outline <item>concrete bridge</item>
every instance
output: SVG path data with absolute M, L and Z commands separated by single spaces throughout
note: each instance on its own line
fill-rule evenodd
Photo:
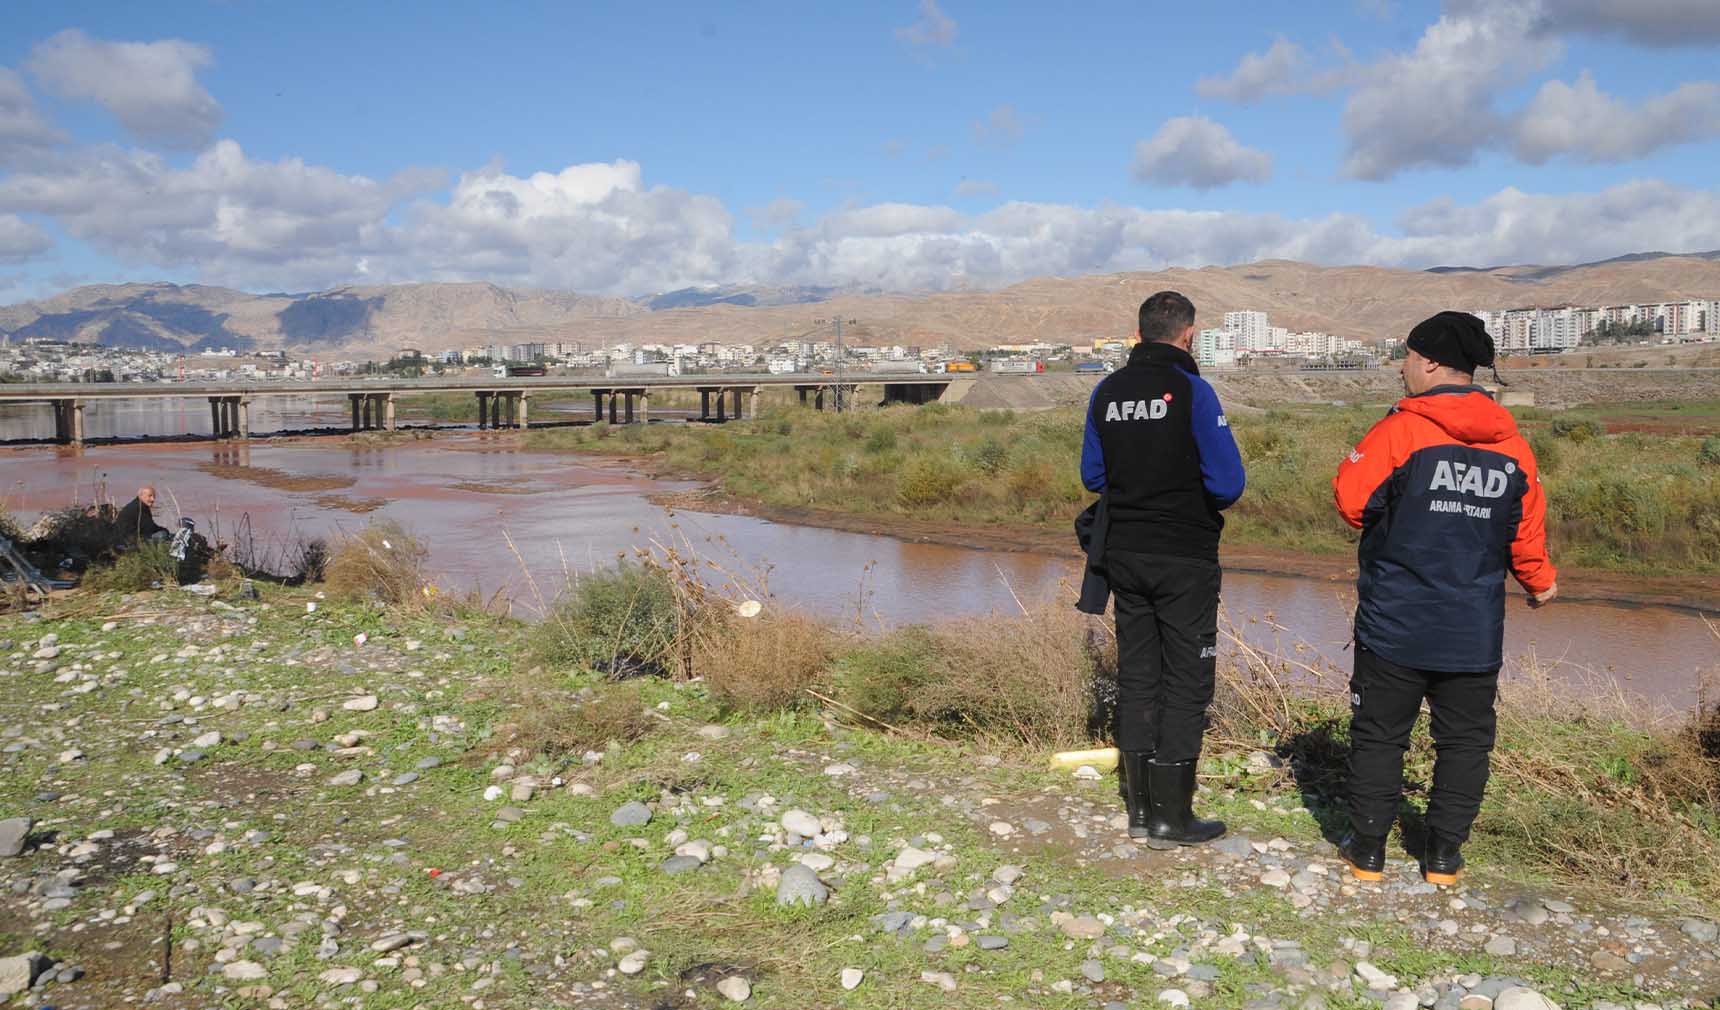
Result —
M 351 409 L 350 431 L 395 429 L 396 398 L 415 394 L 471 392 L 479 428 L 528 428 L 529 402 L 535 396 L 589 393 L 593 401 L 592 421 L 648 423 L 651 394 L 658 391 L 691 390 L 700 393 L 699 421 L 718 422 L 757 416 L 761 393 L 768 387 L 792 387 L 803 404 L 820 410 L 854 402 L 859 386 L 880 386 L 884 403 L 926 403 L 942 399 L 952 386 L 972 383 L 962 376 L 845 372 L 840 383 L 829 374 L 650 376 L 522 377 L 498 378 L 345 379 L 286 382 L 246 381 L 203 383 L 81 383 L 0 385 L 0 403 L 41 403 L 53 410 L 56 442 L 79 446 L 84 440 L 83 407 L 92 401 L 110 399 L 208 398 L 212 431 L 217 440 L 250 437 L 249 404 L 255 399 L 272 396 L 347 396 Z

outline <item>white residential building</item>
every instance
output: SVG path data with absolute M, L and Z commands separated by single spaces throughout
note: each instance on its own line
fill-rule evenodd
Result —
M 1193 346 L 1195 359 L 1201 367 L 1210 368 L 1234 367 L 1237 362 L 1237 346 L 1234 332 L 1226 328 L 1210 328 L 1199 331 Z
M 1225 313 L 1223 328 L 1233 334 L 1235 351 L 1263 350 L 1270 348 L 1271 330 L 1266 312 L 1245 310 Z

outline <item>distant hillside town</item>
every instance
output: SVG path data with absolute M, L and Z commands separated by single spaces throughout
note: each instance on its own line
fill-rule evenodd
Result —
M 1554 353 L 1584 345 L 1631 338 L 1658 337 L 1670 341 L 1720 339 L 1720 299 L 1628 304 L 1594 307 L 1522 308 L 1498 310 L 1471 310 L 1483 323 L 1502 353 Z

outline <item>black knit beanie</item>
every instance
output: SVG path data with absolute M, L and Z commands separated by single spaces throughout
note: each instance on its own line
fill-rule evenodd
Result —
M 1493 341 L 1479 318 L 1466 312 L 1442 311 L 1418 324 L 1412 329 L 1406 341 L 1406 346 L 1430 360 L 1465 373 L 1474 373 L 1478 367 L 1492 366 L 1495 361 L 1495 350 Z

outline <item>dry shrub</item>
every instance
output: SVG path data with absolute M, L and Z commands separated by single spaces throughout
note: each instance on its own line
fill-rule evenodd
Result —
M 395 606 L 417 606 L 426 602 L 428 581 L 424 568 L 429 550 L 395 521 L 374 522 L 358 533 L 345 535 L 335 545 L 326 562 L 324 577 L 328 592 L 336 598 L 359 599 L 375 598 Z
M 1001 737 L 1038 750 L 1053 750 L 1086 742 L 1093 695 L 1094 663 L 1083 642 L 1084 617 L 1066 605 L 1042 607 L 1019 617 L 984 617 L 941 626 L 936 633 L 939 678 L 927 684 L 914 706 L 924 715 L 949 725 L 966 724 L 977 736 Z
M 657 725 L 636 683 L 607 684 L 574 690 L 565 679 L 535 668 L 532 673 L 491 682 L 481 693 L 496 696 L 504 708 L 486 749 L 495 753 L 513 750 L 552 760 L 606 748 L 611 744 L 627 745 L 647 735 Z
M 842 653 L 832 674 L 843 703 L 869 720 L 901 727 L 910 726 L 945 735 L 976 737 L 1046 751 L 1089 741 L 1097 664 L 1084 636 L 1085 618 L 1065 605 L 1050 605 L 1019 616 L 974 618 L 931 628 L 907 628 Z
M 1478 831 L 1498 835 L 1547 864 L 1575 875 L 1635 885 L 1656 885 L 1683 878 L 1710 895 L 1720 896 L 1720 821 L 1715 818 L 1720 795 L 1720 755 L 1712 747 L 1720 713 L 1704 701 L 1691 720 L 1672 724 L 1628 695 L 1610 678 L 1571 668 L 1555 671 L 1530 660 L 1519 675 L 1501 682 L 1499 744 L 1493 756 L 1494 779 Z
M 693 644 L 693 669 L 705 680 L 713 697 L 729 710 L 760 712 L 789 706 L 805 698 L 805 689 L 814 685 L 825 671 L 832 655 L 833 634 L 827 625 L 803 615 L 771 608 L 752 619 L 734 617 L 709 625 Z

